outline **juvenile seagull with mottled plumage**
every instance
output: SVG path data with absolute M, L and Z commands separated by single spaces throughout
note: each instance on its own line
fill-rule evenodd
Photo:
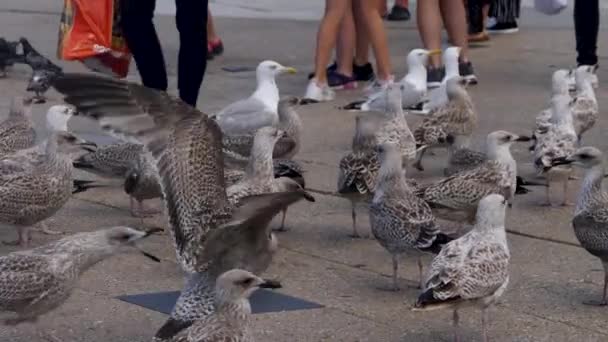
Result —
M 80 233 L 58 240 L 34 249 L 16 252 L 0 257 L 0 315 L 5 325 L 14 325 L 25 322 L 36 322 L 40 316 L 46 314 L 62 305 L 70 296 L 75 288 L 81 275 L 97 263 L 115 254 L 138 250 L 138 242 L 157 231 L 153 230 L 146 232 L 139 231 L 128 227 L 114 227 L 92 232 Z M 140 252 L 158 262 L 158 258 L 140 250 Z
M 19 150 L 33 147 L 36 141 L 36 132 L 34 128 L 31 113 L 31 100 L 17 97 L 12 99 L 8 117 L 0 125 L 0 158 L 13 153 Z
M 471 223 L 474 219 L 479 201 L 484 197 L 493 193 L 503 194 L 511 204 L 516 188 L 517 166 L 509 148 L 515 141 L 530 141 L 529 137 L 521 136 L 505 131 L 496 131 L 487 136 L 487 150 L 488 160 L 473 169 L 456 174 L 429 185 L 419 187 L 417 194 L 429 204 L 437 216 L 449 220 L 458 220 L 463 219 Z M 456 216 L 464 213 L 464 217 Z
M 280 100 L 278 106 L 278 123 L 274 126 L 286 134 L 275 143 L 273 154 L 273 158 L 278 159 L 290 159 L 298 153 L 301 145 L 302 123 L 299 115 L 294 107 L 299 101 L 298 97 L 289 96 Z M 230 165 L 246 165 L 249 160 L 255 135 L 255 131 L 246 134 L 232 135 L 223 135 L 223 145 L 226 161 Z
M 447 95 L 449 99 L 447 103 L 431 111 L 428 115 L 413 132 L 414 137 L 419 150 L 418 157 L 414 165 L 419 170 L 424 170 L 422 163 L 422 157 L 427 149 L 446 145 L 448 135 L 459 136 L 470 139 L 473 132 L 477 125 L 478 117 L 474 106 L 470 97 L 463 86 L 466 82 L 464 78 L 460 76 L 456 76 L 447 80 L 446 87 Z
M 552 161 L 557 158 L 561 158 L 571 155 L 575 151 L 578 139 L 574 128 L 571 107 L 572 100 L 569 95 L 555 95 L 552 100 L 552 115 L 546 131 L 542 134 L 536 136 L 536 143 L 534 147 L 534 164 L 538 174 L 544 174 L 547 180 L 546 199 L 543 205 L 551 205 L 550 196 L 550 188 L 552 183 L 561 182 L 563 187 L 563 196 L 562 205 L 567 205 L 568 182 L 569 178 L 572 173 L 572 168 L 568 165 L 552 166 Z
M 12 226 L 17 230 L 19 238 L 15 241 L 4 241 L 5 244 L 18 245 L 26 248 L 30 240 L 29 229 L 36 224 L 40 224 L 42 232 L 46 234 L 60 234 L 47 228 L 43 221 L 56 213 L 68 201 L 72 194 L 73 180 L 73 170 L 70 154 L 79 150 L 84 146 L 94 144 L 78 138 L 63 129 L 67 129 L 67 122 L 74 112 L 71 108 L 61 105 L 57 105 L 50 108 L 47 113 L 47 123 L 51 125 L 51 133 L 47 140 L 33 147 L 18 151 L 0 160 L 0 222 L 6 226 Z
M 438 309 L 453 309 L 453 321 L 455 332 L 455 340 L 459 342 L 459 319 L 458 310 L 464 307 L 471 306 L 481 307 L 482 313 L 482 323 L 483 341 L 488 342 L 487 325 L 487 307 L 493 304 L 505 292 L 509 279 L 509 269 L 510 253 L 506 237 L 505 224 L 506 199 L 502 196 L 497 194 L 492 194 L 483 198 L 480 202 L 475 225 L 472 230 L 463 236 L 446 244 L 432 262 L 425 283 L 424 288 L 415 305 L 414 310 L 419 311 Z
M 601 260 L 604 270 L 604 282 L 603 293 L 601 301 L 589 301 L 584 304 L 604 306 L 608 304 L 607 298 L 608 294 L 608 194 L 602 189 L 602 182 L 605 175 L 604 159 L 603 154 L 599 149 L 592 147 L 581 147 L 572 155 L 552 160 L 554 166 L 569 164 L 585 168 L 585 175 L 577 202 L 572 223 L 576 237 L 583 248 Z
M 406 182 L 399 152 L 394 145 L 386 144 L 379 147 L 381 167 L 378 173 L 373 200 L 370 204 L 370 220 L 372 233 L 376 239 L 392 256 L 393 272 L 393 290 L 399 290 L 397 282 L 398 259 L 399 255 L 409 250 L 413 250 L 421 252 L 438 252 L 443 244 L 447 243 L 450 239 L 439 231 L 430 207 L 421 199 L 415 195 L 413 190 Z M 419 281 L 422 285 L 422 264 L 421 255 L 418 256 Z
M 359 238 L 360 236 L 357 229 L 356 208 L 358 203 L 370 199 L 374 191 L 378 172 L 380 165 L 377 152 L 375 148 L 377 144 L 375 133 L 379 126 L 379 120 L 370 116 L 356 116 L 356 123 L 355 132 L 352 142 L 352 150 L 343 156 L 339 163 L 337 189 L 340 194 L 351 202 L 351 209 L 353 228 L 352 237 Z
M 251 306 L 248 297 L 259 288 L 281 288 L 280 284 L 274 281 L 269 281 L 262 279 L 248 271 L 238 269 L 234 269 L 224 273 L 218 277 L 215 287 L 214 300 L 214 312 L 196 322 L 173 337 L 166 342 L 251 342 L 255 341 L 250 325 Z
M 277 239 L 268 226 L 274 216 L 285 207 L 304 198 L 306 194 L 302 189 L 287 192 L 259 195 L 241 199 L 239 208 L 235 208 L 228 200 L 224 180 L 222 144 L 222 133 L 217 123 L 202 112 L 167 94 L 136 84 L 94 74 L 75 74 L 67 73 L 58 78 L 54 85 L 57 90 L 66 95 L 65 101 L 76 106 L 81 114 L 98 120 L 101 127 L 119 138 L 130 139 L 143 144 L 145 149 L 150 152 L 158 172 L 178 262 L 187 274 L 184 288 L 168 320 L 158 331 L 155 338 L 162 341 L 171 338 L 196 321 L 212 313 L 215 282 L 220 274 L 234 268 L 241 268 L 260 275 L 267 269 L 277 248 Z
M 594 66 L 579 66 L 575 71 L 576 93 L 572 107 L 572 112 L 574 128 L 580 143 L 583 134 L 593 127 L 599 116 L 599 111 L 594 89 L 592 84 L 595 68 Z
M 402 157 L 402 162 L 404 167 L 410 164 L 416 157 L 416 142 L 413 135 L 408 126 L 401 104 L 401 92 L 399 84 L 389 84 L 385 90 L 386 94 L 386 103 L 385 110 L 380 117 L 380 125 L 375 135 L 378 144 L 394 144 L 399 151 Z

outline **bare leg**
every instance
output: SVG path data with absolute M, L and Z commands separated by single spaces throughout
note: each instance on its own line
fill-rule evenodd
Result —
M 397 5 L 401 7 L 408 8 L 409 8 L 409 0 L 395 0 L 395 5 Z
M 361 238 L 360 234 L 358 233 L 356 221 L 356 202 L 351 200 L 351 205 L 352 209 L 351 213 L 353 226 L 353 232 L 351 236 L 351 237 L 356 238 Z
M 355 26 L 353 16 L 352 6 L 347 8 L 341 23 L 340 33 L 338 38 L 336 51 L 337 61 L 337 71 L 341 74 L 348 76 L 352 76 L 353 72 L 352 66 L 353 62 L 353 56 L 355 45 Z
M 369 63 L 369 51 L 370 43 L 368 34 L 367 30 L 363 27 L 363 18 L 361 18 L 360 13 L 355 11 L 353 7 L 353 18 L 354 22 L 356 43 L 355 50 L 355 56 L 354 61 L 357 66 L 363 66 Z
M 417 2 L 417 26 L 425 49 L 432 50 L 441 49 L 441 39 L 442 21 L 439 6 L 439 0 L 426 0 Z M 439 55 L 432 55 L 429 60 L 429 65 L 436 68 L 441 66 L 441 59 Z
M 561 205 L 564 206 L 569 206 L 573 204 L 568 201 L 568 193 L 569 181 L 567 176 L 566 178 L 563 182 L 563 200 Z
M 318 84 L 323 84 L 327 83 L 326 67 L 329 62 L 331 50 L 335 46 L 342 19 L 347 8 L 347 6 L 351 6 L 351 2 L 342 0 L 326 0 L 325 14 L 319 26 L 317 37 L 317 43 L 315 61 L 315 70 L 314 74 Z
M 600 301 L 585 301 L 582 303 L 586 305 L 599 306 L 604 306 L 608 305 L 607 297 L 608 287 L 608 265 L 607 263 L 603 263 L 604 271 L 604 282 L 602 300 Z
M 282 216 L 281 223 L 280 227 L 275 231 L 285 232 L 286 230 L 285 225 L 285 221 L 287 209 L 287 207 L 286 207 L 282 209 Z
M 130 211 L 132 215 L 132 216 L 136 217 L 138 216 L 137 209 L 135 207 L 135 201 L 134 197 L 130 196 Z
M 417 264 L 418 262 L 419 276 L 419 283 L 418 288 L 421 289 L 423 288 L 423 267 L 422 258 L 420 255 L 418 258 Z
M 32 228 L 32 230 L 48 235 L 60 235 L 64 233 L 60 231 L 56 231 L 49 229 L 45 222 L 40 222 L 39 224 L 39 228 Z
M 468 61 L 468 33 L 465 8 L 463 1 L 443 0 L 439 0 L 441 13 L 449 38 L 453 45 L 461 47 L 460 60 L 464 62 Z
M 459 334 L 459 317 L 458 312 L 459 311 L 455 310 L 453 312 L 453 318 L 454 336 L 454 340 L 455 342 L 459 342 L 460 341 Z
M 208 42 L 214 42 L 220 39 L 216 32 L 212 15 L 210 10 L 208 10 L 207 23 L 207 38 Z
M 487 324 L 487 309 L 488 308 L 484 307 L 481 309 L 482 319 L 482 332 L 483 342 L 487 342 L 488 341 Z
M 392 69 L 390 61 L 390 56 L 384 24 L 378 9 L 379 5 L 378 1 L 386 1 L 384 0 L 355 0 L 353 4 L 358 17 L 362 18 L 370 40 L 376 61 L 377 75 L 379 80 L 384 81 L 392 79 Z
M 397 274 L 398 272 L 398 256 L 396 255 L 392 255 L 393 278 L 393 286 L 392 290 L 395 291 L 399 291 L 398 280 Z
M 12 246 L 19 246 L 24 248 L 28 247 L 30 238 L 28 229 L 30 228 L 26 227 L 15 227 L 17 231 L 18 235 L 18 239 L 17 240 L 7 241 L 2 241 L 2 244 Z
M 424 171 L 424 168 L 421 163 L 423 156 L 427 149 L 428 148 L 425 147 L 421 148 L 416 158 L 416 160 L 414 164 L 413 165 L 416 169 L 420 171 Z

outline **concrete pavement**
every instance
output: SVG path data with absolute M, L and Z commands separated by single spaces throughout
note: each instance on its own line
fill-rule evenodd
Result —
M 287 221 L 292 230 L 279 236 L 281 250 L 266 275 L 282 279 L 285 293 L 322 303 L 325 309 L 256 315 L 253 324 L 259 341 L 451 341 L 450 312 L 416 313 L 410 310 L 419 291 L 414 288 L 417 277 L 416 259 L 405 256 L 400 266 L 400 280 L 403 290 L 397 293 L 382 291 L 390 282 L 390 257 L 374 240 L 350 240 L 350 203 L 336 196 L 317 194 L 317 204 L 302 203 L 289 210 Z M 493 341 L 607 341 L 606 308 L 586 307 L 580 302 L 600 296 L 603 275 L 599 261 L 577 246 L 570 224 L 572 208 L 546 208 L 538 206 L 543 196 L 542 188 L 518 198 L 508 215 L 509 242 L 512 251 L 511 282 L 500 304 L 491 311 L 490 335 Z M 568 67 L 574 64 L 574 45 L 570 13 L 548 18 L 526 8 L 522 16 L 522 31 L 517 35 L 498 37 L 485 48 L 474 49 L 471 54 L 481 83 L 470 90 L 480 114 L 480 127 L 475 136 L 475 145 L 480 147 L 487 132 L 502 129 L 525 134 L 530 132 L 536 113 L 547 105 L 551 72 L 557 67 Z M 145 248 L 162 257 L 164 263 L 154 264 L 137 255 L 120 256 L 97 265 L 83 277 L 76 292 L 66 305 L 39 320 L 39 328 L 52 332 L 64 341 L 148 341 L 167 317 L 114 299 L 118 295 L 178 289 L 183 283 L 168 236 L 158 236 L 147 242 Z M 220 67 L 239 65 L 255 66 L 261 60 L 271 58 L 300 70 L 299 76 L 281 76 L 278 82 L 283 94 L 303 95 L 314 49 L 316 26 L 315 21 L 261 18 L 218 18 L 217 25 L 226 46 L 226 54 L 210 62 L 199 107 L 211 113 L 231 101 L 249 94 L 254 86 L 254 73 L 226 73 Z M 327 191 L 335 188 L 338 159 L 349 149 L 355 115 L 335 108 L 358 96 L 358 92 L 341 92 L 336 102 L 299 108 L 305 126 L 304 145 L 297 158 L 307 169 L 307 182 L 313 190 Z M 100 190 L 78 195 L 49 222 L 50 227 L 71 233 L 119 224 L 138 226 L 140 222 L 128 213 L 128 199 L 120 189 Z M 0 27 L 3 37 L 14 38 L 24 34 L 45 54 L 54 57 L 58 19 L 56 5 L 33 0 L 17 2 L 10 0 L 0 6 Z M 397 77 L 405 73 L 404 56 L 411 49 L 420 45 L 414 23 L 387 23 L 392 59 Z M 156 20 L 165 51 L 173 90 L 178 42 L 173 17 L 159 15 Z M 5 110 L 12 96 L 22 94 L 28 75 L 28 70 L 20 67 L 12 71 L 9 78 L 0 80 L 0 109 Z M 474 310 L 464 310 L 462 321 L 464 341 L 480 341 L 480 314 Z M 0 341 L 40 341 L 37 333 L 26 324 L 15 329 L 0 327 Z M 424 181 L 440 175 L 445 153 L 426 159 L 427 172 L 408 170 L 408 175 Z M 603 116 L 585 139 L 585 143 L 608 151 L 608 143 L 601 134 L 608 126 L 608 120 Z M 513 148 L 522 175 L 531 175 L 531 159 L 524 144 Z M 608 108 L 607 71 L 599 69 L 600 87 L 597 93 L 601 109 Z M 98 129 L 88 121 L 76 120 L 70 126 L 80 132 L 94 134 Z M 604 43 L 607 31 L 602 29 L 600 45 L 601 65 L 606 65 L 607 48 Z M 227 5 L 242 6 L 243 1 L 216 1 L 211 6 Z M 34 245 L 52 241 L 52 237 L 34 235 Z M 164 225 L 166 220 L 157 217 L 145 221 L 147 225 Z M 13 239 L 15 232 L 2 229 L 0 239 Z M 76 63 L 61 63 L 69 70 L 85 70 Z M 47 106 L 35 107 L 39 123 Z M 16 250 L 0 245 L 0 255 Z M 578 184 L 572 181 L 572 199 L 576 196 Z M 362 212 L 360 223 L 367 230 L 366 215 Z M 60 100 L 59 94 L 49 93 L 53 103 Z M 411 126 L 415 126 L 419 118 L 407 118 Z M 265 6 L 272 1 L 256 2 L 256 6 Z M 134 67 L 131 78 L 138 78 Z M 311 5 L 311 12 L 320 10 Z

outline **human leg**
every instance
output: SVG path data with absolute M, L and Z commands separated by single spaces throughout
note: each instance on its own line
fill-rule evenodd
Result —
M 213 18 L 211 13 L 208 8 L 207 21 L 207 31 L 208 59 L 212 59 L 214 55 L 221 55 L 224 49 L 223 44 L 221 40 L 216 31 Z
M 369 61 L 369 55 L 370 43 L 368 33 L 364 25 L 364 18 L 362 18 L 360 13 L 353 8 L 353 15 L 355 31 L 356 41 L 353 71 L 354 76 L 357 81 L 370 81 L 375 77 L 373 68 Z
M 354 4 L 355 10 L 363 21 L 371 43 L 376 61 L 376 65 L 378 80 L 381 82 L 385 82 L 392 79 L 392 71 L 386 33 L 384 29 L 384 25 L 378 9 L 378 1 L 385 1 L 383 0 L 355 0 Z
M 599 0 L 576 0 L 574 7 L 574 17 L 576 44 L 577 56 L 577 63 L 580 65 L 594 65 L 598 63 L 597 50 L 597 43 L 599 27 Z
M 441 36 L 442 24 L 441 13 L 439 7 L 439 0 L 428 0 L 424 1 L 417 2 L 417 23 L 418 29 L 424 48 L 428 50 L 434 50 L 441 49 Z M 441 65 L 441 60 L 439 55 L 429 56 L 429 65 L 433 68 L 439 68 Z
M 477 79 L 474 73 L 473 66 L 469 60 L 468 51 L 468 41 L 466 15 L 463 1 L 444 0 L 440 0 L 440 6 L 442 17 L 449 37 L 452 44 L 461 48 L 459 56 L 459 72 L 462 77 L 464 77 L 469 84 L 477 84 Z
M 124 36 L 137 66 L 144 86 L 156 89 L 163 91 L 167 91 L 167 75 L 165 67 L 165 63 L 160 43 L 152 20 L 153 18 L 155 6 L 155 0 L 123 0 L 121 7 L 121 24 Z
M 176 0 L 176 23 L 180 37 L 180 46 L 178 60 L 178 86 L 180 97 L 183 101 L 193 106 L 196 106 L 198 95 L 203 79 L 206 68 L 207 46 L 207 22 L 208 0 Z
M 495 22 L 492 26 L 488 27 L 488 32 L 494 34 L 505 34 L 518 32 L 517 19 L 519 16 L 521 0 L 494 0 L 491 4 L 490 15 L 495 18 Z

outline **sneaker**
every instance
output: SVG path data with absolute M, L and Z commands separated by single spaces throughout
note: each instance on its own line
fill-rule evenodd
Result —
M 468 42 L 471 43 L 477 43 L 486 42 L 490 40 L 490 37 L 486 31 L 482 31 L 482 32 L 471 34 L 468 35 Z
M 503 23 L 498 23 L 498 22 L 491 27 L 487 27 L 487 31 L 491 34 L 509 34 L 516 33 L 519 31 L 518 27 L 517 22 Z
M 442 67 L 437 68 L 429 67 L 427 69 L 427 88 L 431 89 L 439 87 L 445 75 L 445 69 L 446 68 Z
M 487 20 L 486 25 L 486 29 L 492 27 L 497 24 L 497 19 L 494 17 L 488 17 Z
M 471 85 L 475 85 L 479 82 L 478 81 L 474 73 L 474 70 L 471 62 L 469 61 L 467 62 L 460 62 L 459 65 L 459 73 L 467 82 L 467 84 Z
M 335 60 L 332 64 L 327 67 L 327 69 L 326 69 L 328 74 L 333 71 L 337 70 L 337 63 Z M 308 78 L 309 80 L 315 77 L 315 76 L 314 72 L 312 72 L 308 74 Z
M 335 92 L 330 88 L 328 84 L 319 85 L 314 77 L 310 81 L 307 87 L 306 92 L 304 98 L 310 100 L 318 102 L 330 101 L 335 98 Z
M 334 70 L 327 73 L 328 85 L 333 89 L 357 89 L 357 83 L 354 77 L 344 75 Z
M 411 15 L 408 8 L 400 6 L 394 5 L 391 10 L 391 11 L 387 16 L 387 20 L 392 21 L 406 21 L 410 20 Z
M 378 78 L 374 78 L 369 85 L 365 88 L 364 93 L 370 95 L 368 94 L 373 94 L 378 92 L 386 88 L 389 84 L 393 83 L 394 77 L 392 76 L 387 80 L 379 80 Z
M 224 50 L 223 42 L 219 39 L 212 41 L 209 44 L 211 48 L 211 52 L 214 56 L 218 56 L 223 54 Z
M 353 75 L 356 81 L 369 81 L 373 79 L 375 77 L 373 68 L 371 64 L 369 63 L 364 64 L 366 65 L 359 66 L 354 63 L 353 64 Z

